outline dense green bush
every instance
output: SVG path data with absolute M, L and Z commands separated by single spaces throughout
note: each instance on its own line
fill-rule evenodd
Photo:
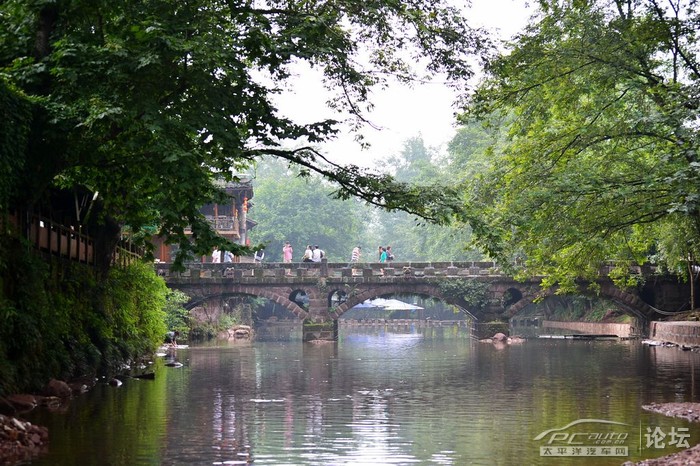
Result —
M 126 268 L 113 268 L 110 272 L 104 291 L 105 298 L 104 315 L 108 324 L 106 334 L 110 345 L 120 349 L 121 355 L 125 358 L 131 359 L 150 352 L 162 343 L 166 332 L 165 315 L 166 296 L 168 291 L 164 281 L 156 275 L 153 269 L 149 264 L 138 262 Z
M 485 308 L 488 303 L 488 284 L 471 280 L 462 280 L 452 280 L 441 282 L 439 288 L 443 295 L 447 298 L 458 300 L 465 304 L 470 312 L 476 312 Z
M 15 88 L 10 85 L 4 78 L 0 77 L 0 113 L 3 117 L 3 122 L 0 126 L 0 211 L 4 214 L 9 204 L 9 200 L 17 188 L 18 175 L 25 164 L 25 152 L 28 146 L 30 131 L 30 125 L 32 121 L 32 106 L 28 98 Z
M 239 303 L 233 307 L 232 311 L 219 314 L 216 320 L 208 321 L 196 321 L 194 320 L 190 322 L 189 337 L 191 340 L 200 341 L 216 338 L 220 333 L 232 328 L 244 322 L 251 323 L 252 305 L 248 303 Z
M 69 379 L 78 376 L 114 373 L 123 363 L 152 352 L 162 341 L 166 329 L 164 321 L 165 285 L 148 264 L 139 263 L 123 269 L 114 269 L 105 283 L 97 283 L 91 267 L 52 259 L 47 261 L 37 256 L 33 248 L 12 237 L 0 235 L 0 395 L 16 392 L 38 390 L 51 378 Z
M 189 296 L 179 290 L 168 289 L 166 294 L 165 315 L 165 323 L 168 330 L 177 331 L 181 334 L 177 341 L 185 341 L 189 338 L 190 320 L 190 315 L 188 310 L 182 306 L 190 300 Z

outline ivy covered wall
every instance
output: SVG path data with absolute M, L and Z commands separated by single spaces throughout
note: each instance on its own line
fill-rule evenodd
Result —
M 7 209 L 9 200 L 17 186 L 18 175 L 24 166 L 29 138 L 32 119 L 32 106 L 29 100 L 18 91 L 12 88 L 0 76 L 0 113 L 4 121 L 0 126 L 0 207 L 4 213 Z
M 50 378 L 69 380 L 74 377 L 116 373 L 121 365 L 153 351 L 163 340 L 165 329 L 164 311 L 167 289 L 162 279 L 156 276 L 151 266 L 139 262 L 126 268 L 113 268 L 105 281 L 97 282 L 95 272 L 90 267 L 53 258 L 48 260 L 37 255 L 34 249 L 12 236 L 2 235 L 0 239 L 0 360 L 0 396 L 18 392 L 40 390 Z

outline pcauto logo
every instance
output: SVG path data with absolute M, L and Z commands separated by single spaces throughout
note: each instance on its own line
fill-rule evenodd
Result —
M 536 436 L 533 440 L 540 441 L 540 456 L 628 456 L 629 452 L 628 442 L 629 436 L 629 424 L 601 419 L 579 419 L 562 427 L 546 430 Z

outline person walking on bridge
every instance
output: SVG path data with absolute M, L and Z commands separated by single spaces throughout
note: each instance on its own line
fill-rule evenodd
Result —
M 283 262 L 286 263 L 292 263 L 293 249 L 289 241 L 287 241 L 284 246 L 283 249 Z
M 359 262 L 361 255 L 361 248 L 360 246 L 356 246 L 352 251 L 351 256 L 351 263 L 356 264 Z M 352 276 L 356 275 L 361 274 L 361 270 L 360 270 L 356 268 L 352 268 L 351 270 Z
M 394 260 L 394 255 L 393 255 L 391 246 L 387 246 L 385 251 L 386 253 L 386 261 L 389 262 Z
M 351 256 L 351 262 L 358 263 L 361 256 L 361 248 L 360 246 L 356 246 L 352 251 Z

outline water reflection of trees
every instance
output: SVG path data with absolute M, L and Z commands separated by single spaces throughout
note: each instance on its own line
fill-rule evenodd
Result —
M 201 455 L 203 447 L 215 452 L 220 461 L 240 460 L 253 453 L 249 450 L 252 443 L 250 427 L 246 414 L 250 404 L 248 397 L 238 395 L 253 393 L 255 389 L 256 355 L 251 343 L 225 349 L 214 347 L 191 350 L 188 355 L 189 383 L 182 399 L 173 400 L 175 405 L 172 417 L 177 425 L 169 432 L 168 441 L 174 444 L 170 451 L 179 451 L 176 463 L 193 464 L 202 460 Z M 180 403 L 189 409 L 178 410 Z
M 204 445 L 215 449 L 217 457 L 226 461 L 247 453 L 264 458 L 279 458 L 280 451 L 292 449 L 290 458 L 310 458 L 331 463 L 339 458 L 398 458 L 404 455 L 408 461 L 433 461 L 438 454 L 446 458 L 476 458 L 498 452 L 504 464 L 516 464 L 522 452 L 507 444 L 536 446 L 531 440 L 543 430 L 563 426 L 578 418 L 602 418 L 638 425 L 643 416 L 638 408 L 642 402 L 694 397 L 693 377 L 688 381 L 687 370 L 694 371 L 697 354 L 685 354 L 675 349 L 652 349 L 633 342 L 535 341 L 499 349 L 480 343 L 451 341 L 448 354 L 426 343 L 421 333 L 348 335 L 339 342 L 314 345 L 297 342 L 271 343 L 191 351 L 188 384 L 190 412 L 176 418 L 185 425 L 207 427 L 203 429 L 187 429 L 186 457 L 200 453 Z M 434 435 L 442 436 L 440 449 L 436 450 Z M 170 442 L 182 441 L 183 434 L 175 434 Z M 622 412 L 630 419 L 620 419 Z

